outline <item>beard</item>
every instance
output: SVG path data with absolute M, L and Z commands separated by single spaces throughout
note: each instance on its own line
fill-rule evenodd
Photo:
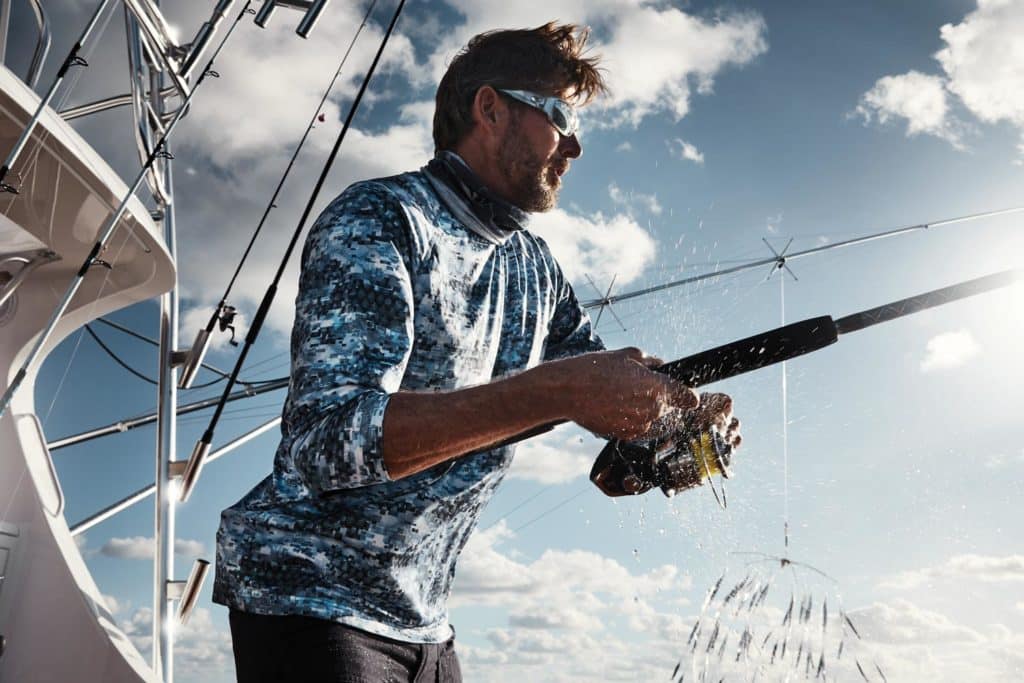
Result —
M 518 125 L 513 125 L 498 150 L 498 163 L 510 190 L 509 202 L 527 212 L 543 212 L 554 208 L 557 202 L 561 181 L 551 160 L 543 158 L 529 149 L 527 145 L 522 143 Z

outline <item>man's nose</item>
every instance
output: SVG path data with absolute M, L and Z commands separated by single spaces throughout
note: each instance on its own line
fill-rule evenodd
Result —
M 559 151 L 563 157 L 572 159 L 579 158 L 582 154 L 582 147 L 576 134 L 569 136 L 560 136 Z

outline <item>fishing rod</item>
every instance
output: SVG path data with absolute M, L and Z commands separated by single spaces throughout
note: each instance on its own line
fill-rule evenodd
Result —
M 34 345 L 19 369 L 10 385 L 0 399 L 0 417 L 4 414 L 14 394 L 26 377 L 28 369 L 37 358 L 82 284 L 91 267 L 99 262 L 98 256 L 105 249 L 129 203 L 157 159 L 167 158 L 166 143 L 185 113 L 196 92 L 208 76 L 219 77 L 218 73 L 211 67 L 245 15 L 251 13 L 250 6 L 252 0 L 247 0 L 244 7 L 217 46 L 193 87 L 164 130 L 118 207 L 111 216 L 52 314 L 47 324 L 38 336 Z
M 8 155 L 0 169 L 0 192 L 19 193 L 18 188 L 4 182 L 8 174 L 22 152 L 46 109 L 52 101 L 70 69 L 76 66 L 88 67 L 88 62 L 79 54 L 87 40 L 98 24 L 101 17 L 107 8 L 112 4 L 112 0 L 102 0 L 87 23 L 81 34 L 72 47 L 57 73 L 50 87 L 39 103 L 35 111 Z
M 377 4 L 377 0 L 372 0 L 361 23 L 349 44 L 307 127 L 294 151 L 236 268 L 219 302 L 215 308 L 205 328 L 200 329 L 190 350 L 186 353 L 179 381 L 179 389 L 189 389 L 202 363 L 211 341 L 211 334 L 219 321 L 221 332 L 230 327 L 236 313 L 235 307 L 228 305 L 227 300 L 236 281 L 272 209 L 277 207 L 276 201 L 291 171 L 296 160 L 317 120 L 322 116 L 322 109 L 340 74 L 359 36 Z M 232 338 L 231 344 L 237 345 Z
M 1012 269 L 966 281 L 835 319 L 827 315 L 796 322 L 652 368 L 689 387 L 696 388 L 808 354 L 837 342 L 840 336 L 966 298 L 1012 285 L 1024 279 L 1024 269 Z M 730 477 L 731 448 L 717 432 L 699 434 L 680 432 L 656 440 L 628 442 L 610 438 L 598 456 L 591 471 L 591 480 L 607 495 L 613 497 L 644 493 L 658 485 L 668 496 L 710 480 L 713 474 Z M 481 450 L 489 450 L 514 444 L 548 432 L 568 420 L 561 420 L 540 426 Z
M 276 295 L 278 285 L 311 211 L 353 120 L 358 107 L 407 0 L 400 0 L 373 60 L 354 99 L 342 128 L 328 157 L 279 265 L 274 277 L 263 298 L 246 335 L 242 349 L 225 387 L 221 398 L 202 437 L 197 442 L 187 462 L 181 470 L 180 501 L 185 503 L 191 494 L 211 447 L 215 428 L 247 355 L 257 339 L 263 323 Z
M 583 308 L 603 308 L 615 303 L 714 278 L 737 273 L 768 265 L 774 265 L 773 271 L 784 268 L 788 270 L 787 261 L 834 249 L 846 247 L 937 227 L 1002 215 L 1024 212 L 1024 207 L 1010 208 L 973 214 L 897 228 L 870 234 L 787 254 L 788 246 L 771 257 L 766 257 L 721 270 L 701 274 L 622 294 L 612 296 L 606 295 L 601 298 L 582 302 Z
M 806 319 L 658 366 L 653 369 L 688 386 L 696 388 L 811 353 L 836 343 L 841 336 L 956 301 L 1012 285 L 1024 279 L 1024 269 L 1013 269 L 973 279 L 834 319 L 828 315 Z M 667 440 L 644 442 L 627 442 L 615 439 L 609 440 L 595 462 L 590 475 L 592 481 L 608 496 L 637 495 L 659 485 L 667 496 L 700 485 L 713 474 L 730 475 L 731 449 L 719 434 L 689 434 L 684 432 L 670 436 L 672 442 L 666 449 Z M 551 429 L 555 425 L 547 425 L 536 433 Z

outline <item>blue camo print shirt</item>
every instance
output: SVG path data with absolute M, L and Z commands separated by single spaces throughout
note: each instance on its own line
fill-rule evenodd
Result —
M 382 423 L 390 394 L 399 391 L 449 390 L 479 384 L 553 359 L 604 348 L 545 242 L 525 229 L 506 233 L 504 241 L 489 241 L 460 223 L 440 199 L 423 171 L 354 184 L 329 205 L 311 229 L 304 248 L 292 344 L 291 380 L 272 474 L 223 514 L 219 531 L 214 601 L 248 613 L 309 616 L 338 622 L 406 642 L 442 642 L 451 636 L 446 605 L 458 558 L 482 511 L 511 464 L 514 447 L 504 447 L 450 461 L 397 481 L 390 478 L 381 457 Z

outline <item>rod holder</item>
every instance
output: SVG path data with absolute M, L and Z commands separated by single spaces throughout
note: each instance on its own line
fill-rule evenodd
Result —
M 323 11 L 330 0 L 313 0 L 311 6 L 305 13 L 296 30 L 297 35 L 304 39 L 308 38 L 309 33 L 314 29 Z
M 168 599 L 179 599 L 179 603 L 176 616 L 181 625 L 186 625 L 195 606 L 209 569 L 209 561 L 202 559 L 196 559 L 192 567 L 189 577 L 185 582 L 173 581 L 168 581 Z
M 265 29 L 269 20 L 277 6 L 275 0 L 264 0 L 263 5 L 257 13 L 254 22 L 257 26 Z
M 187 502 L 198 479 L 207 456 L 211 448 L 211 444 L 203 439 L 200 439 L 196 444 L 192 453 L 186 464 L 181 476 L 179 499 L 181 503 Z
M 183 389 L 188 389 L 192 384 L 201 366 L 210 344 L 211 338 L 209 333 L 205 328 L 201 328 L 197 334 L 192 346 L 185 356 L 179 380 L 178 388 Z
M 305 39 L 314 28 L 327 5 L 330 0 L 264 0 L 264 4 L 257 13 L 254 22 L 261 28 L 266 28 L 273 13 L 279 7 L 301 11 L 304 15 L 295 32 L 301 37 Z

